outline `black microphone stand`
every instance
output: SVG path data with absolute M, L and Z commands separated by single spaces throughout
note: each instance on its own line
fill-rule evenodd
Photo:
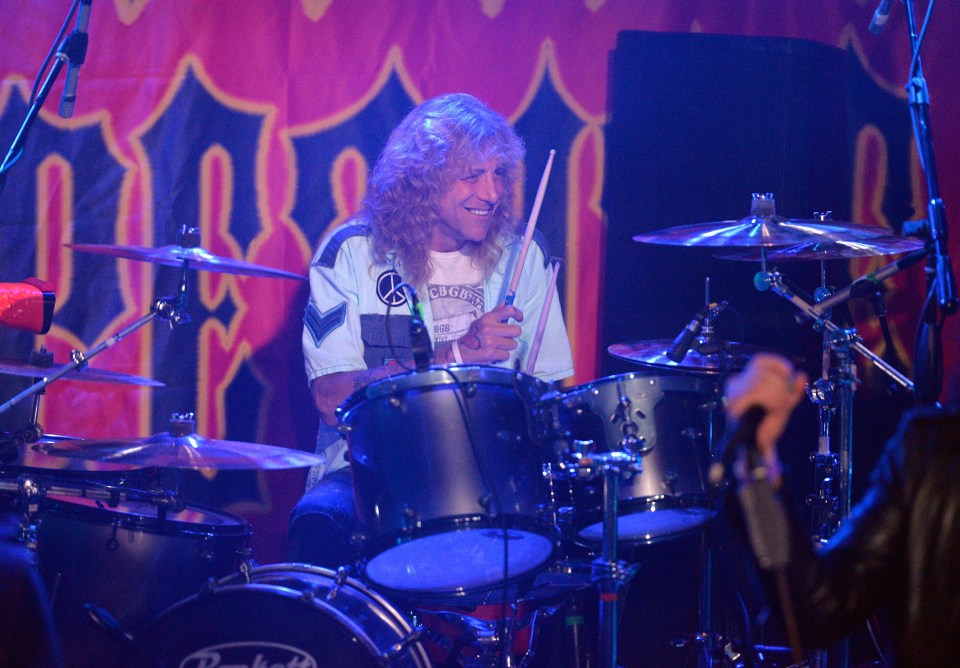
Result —
M 929 250 L 927 290 L 930 297 L 936 294 L 936 306 L 931 298 L 925 300 L 915 345 L 915 364 L 916 400 L 918 404 L 936 403 L 942 389 L 943 363 L 941 334 L 942 324 L 940 317 L 955 314 L 960 303 L 957 296 L 952 268 L 947 249 L 947 234 L 944 204 L 940 196 L 935 162 L 929 110 L 930 102 L 926 81 L 923 76 L 919 50 L 922 41 L 917 34 L 913 0 L 904 0 L 911 46 L 911 64 L 908 83 L 909 107 L 921 166 L 925 175 L 928 197 L 929 236 L 927 241 Z
M 36 95 L 31 102 L 26 115 L 3 161 L 0 165 L 0 194 L 6 182 L 7 173 L 18 160 L 22 154 L 27 135 L 65 63 L 71 60 L 82 62 L 85 55 L 79 52 L 79 43 L 75 34 L 70 34 L 61 44 L 57 50 L 54 61 L 46 78 Z M 59 39 L 80 3 L 76 1 L 70 9 L 64 23 L 64 28 L 56 38 Z M 85 52 L 85 43 L 82 48 Z

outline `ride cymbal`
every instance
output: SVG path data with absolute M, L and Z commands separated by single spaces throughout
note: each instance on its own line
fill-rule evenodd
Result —
M 769 262 L 846 259 L 904 253 L 922 249 L 924 245 L 923 240 L 912 238 L 887 235 L 886 236 L 862 240 L 852 240 L 817 243 L 806 243 L 763 251 L 753 250 L 732 251 L 715 253 L 714 258 L 744 261 L 760 261 L 764 258 Z
M 181 267 L 185 261 L 190 268 L 228 274 L 262 277 L 284 278 L 298 280 L 305 280 L 306 276 L 244 261 L 215 255 L 200 247 L 190 247 L 173 244 L 157 248 L 103 244 L 64 244 L 75 251 L 90 253 L 125 259 L 147 262 L 166 266 Z
M 794 246 L 799 244 L 856 241 L 889 235 L 889 229 L 831 220 L 831 212 L 817 213 L 814 220 L 787 219 L 777 214 L 775 199 L 773 193 L 753 193 L 749 216 L 739 219 L 677 226 L 634 236 L 634 240 L 638 242 L 693 247 L 761 247 Z
M 752 216 L 736 221 L 732 220 L 684 225 L 633 236 L 635 242 L 692 247 L 763 247 L 794 246 L 802 244 L 822 244 L 834 242 L 855 242 L 890 236 L 887 228 L 828 220 L 783 219 L 777 216 Z

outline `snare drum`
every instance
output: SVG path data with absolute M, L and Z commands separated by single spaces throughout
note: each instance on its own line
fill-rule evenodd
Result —
M 715 516 L 709 497 L 707 479 L 716 414 L 713 381 L 700 376 L 629 373 L 606 377 L 566 391 L 560 399 L 560 421 L 568 438 L 593 442 L 598 451 L 636 451 L 640 456 L 643 471 L 620 483 L 618 533 L 623 543 L 649 543 L 699 528 Z M 598 482 L 582 483 L 574 483 L 574 505 L 579 539 L 589 544 L 602 542 L 602 493 Z
M 198 668 L 209 666 L 297 666 L 303 668 L 358 668 L 388 666 L 395 668 L 425 668 L 431 664 L 408 621 L 384 599 L 361 583 L 326 569 L 299 564 L 278 564 L 255 568 L 223 579 L 216 584 L 168 609 L 147 625 L 133 640 L 138 652 L 156 665 Z
M 500 368 L 480 366 L 453 366 L 395 376 L 376 382 L 349 398 L 340 409 L 340 423 L 349 445 L 358 514 L 364 534 L 361 546 L 363 576 L 375 586 L 397 594 L 433 597 L 461 596 L 504 584 L 534 573 L 551 562 L 557 532 L 544 511 L 543 455 L 533 431 L 531 412 L 546 385 L 530 376 Z

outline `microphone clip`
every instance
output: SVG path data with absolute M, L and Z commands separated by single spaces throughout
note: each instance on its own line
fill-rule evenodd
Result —
M 409 283 L 403 283 L 410 296 L 411 319 L 409 329 L 411 349 L 416 371 L 425 371 L 429 368 L 433 353 L 431 340 L 423 318 L 421 304 L 417 296 L 416 290 Z
M 693 317 L 687 325 L 672 342 L 666 353 L 668 359 L 678 364 L 682 361 L 692 346 L 694 341 L 704 328 L 706 324 L 717 316 L 729 303 L 725 300 L 718 303 L 710 303 L 702 307 Z

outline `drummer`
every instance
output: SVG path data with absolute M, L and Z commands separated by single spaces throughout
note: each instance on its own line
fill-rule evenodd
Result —
M 522 246 L 517 230 L 515 194 L 525 152 L 523 143 L 506 119 L 469 94 L 447 94 L 428 100 L 411 111 L 393 131 L 370 176 L 360 213 L 328 234 L 319 245 L 310 268 L 311 294 L 305 311 L 302 344 L 311 392 L 321 418 L 316 451 L 326 460 L 310 472 L 306 492 L 290 514 L 290 560 L 334 568 L 353 562 L 354 551 L 350 544 L 355 515 L 346 444 L 338 435 L 336 408 L 355 391 L 376 380 L 412 370 L 410 293 L 401 283 L 410 284 L 416 291 L 433 348 L 432 364 L 490 364 L 524 369 L 548 290 L 547 252 L 540 234 L 530 243 L 513 306 L 505 303 L 509 280 Z M 557 380 L 573 375 L 572 355 L 558 300 L 554 294 L 533 374 L 542 379 Z

